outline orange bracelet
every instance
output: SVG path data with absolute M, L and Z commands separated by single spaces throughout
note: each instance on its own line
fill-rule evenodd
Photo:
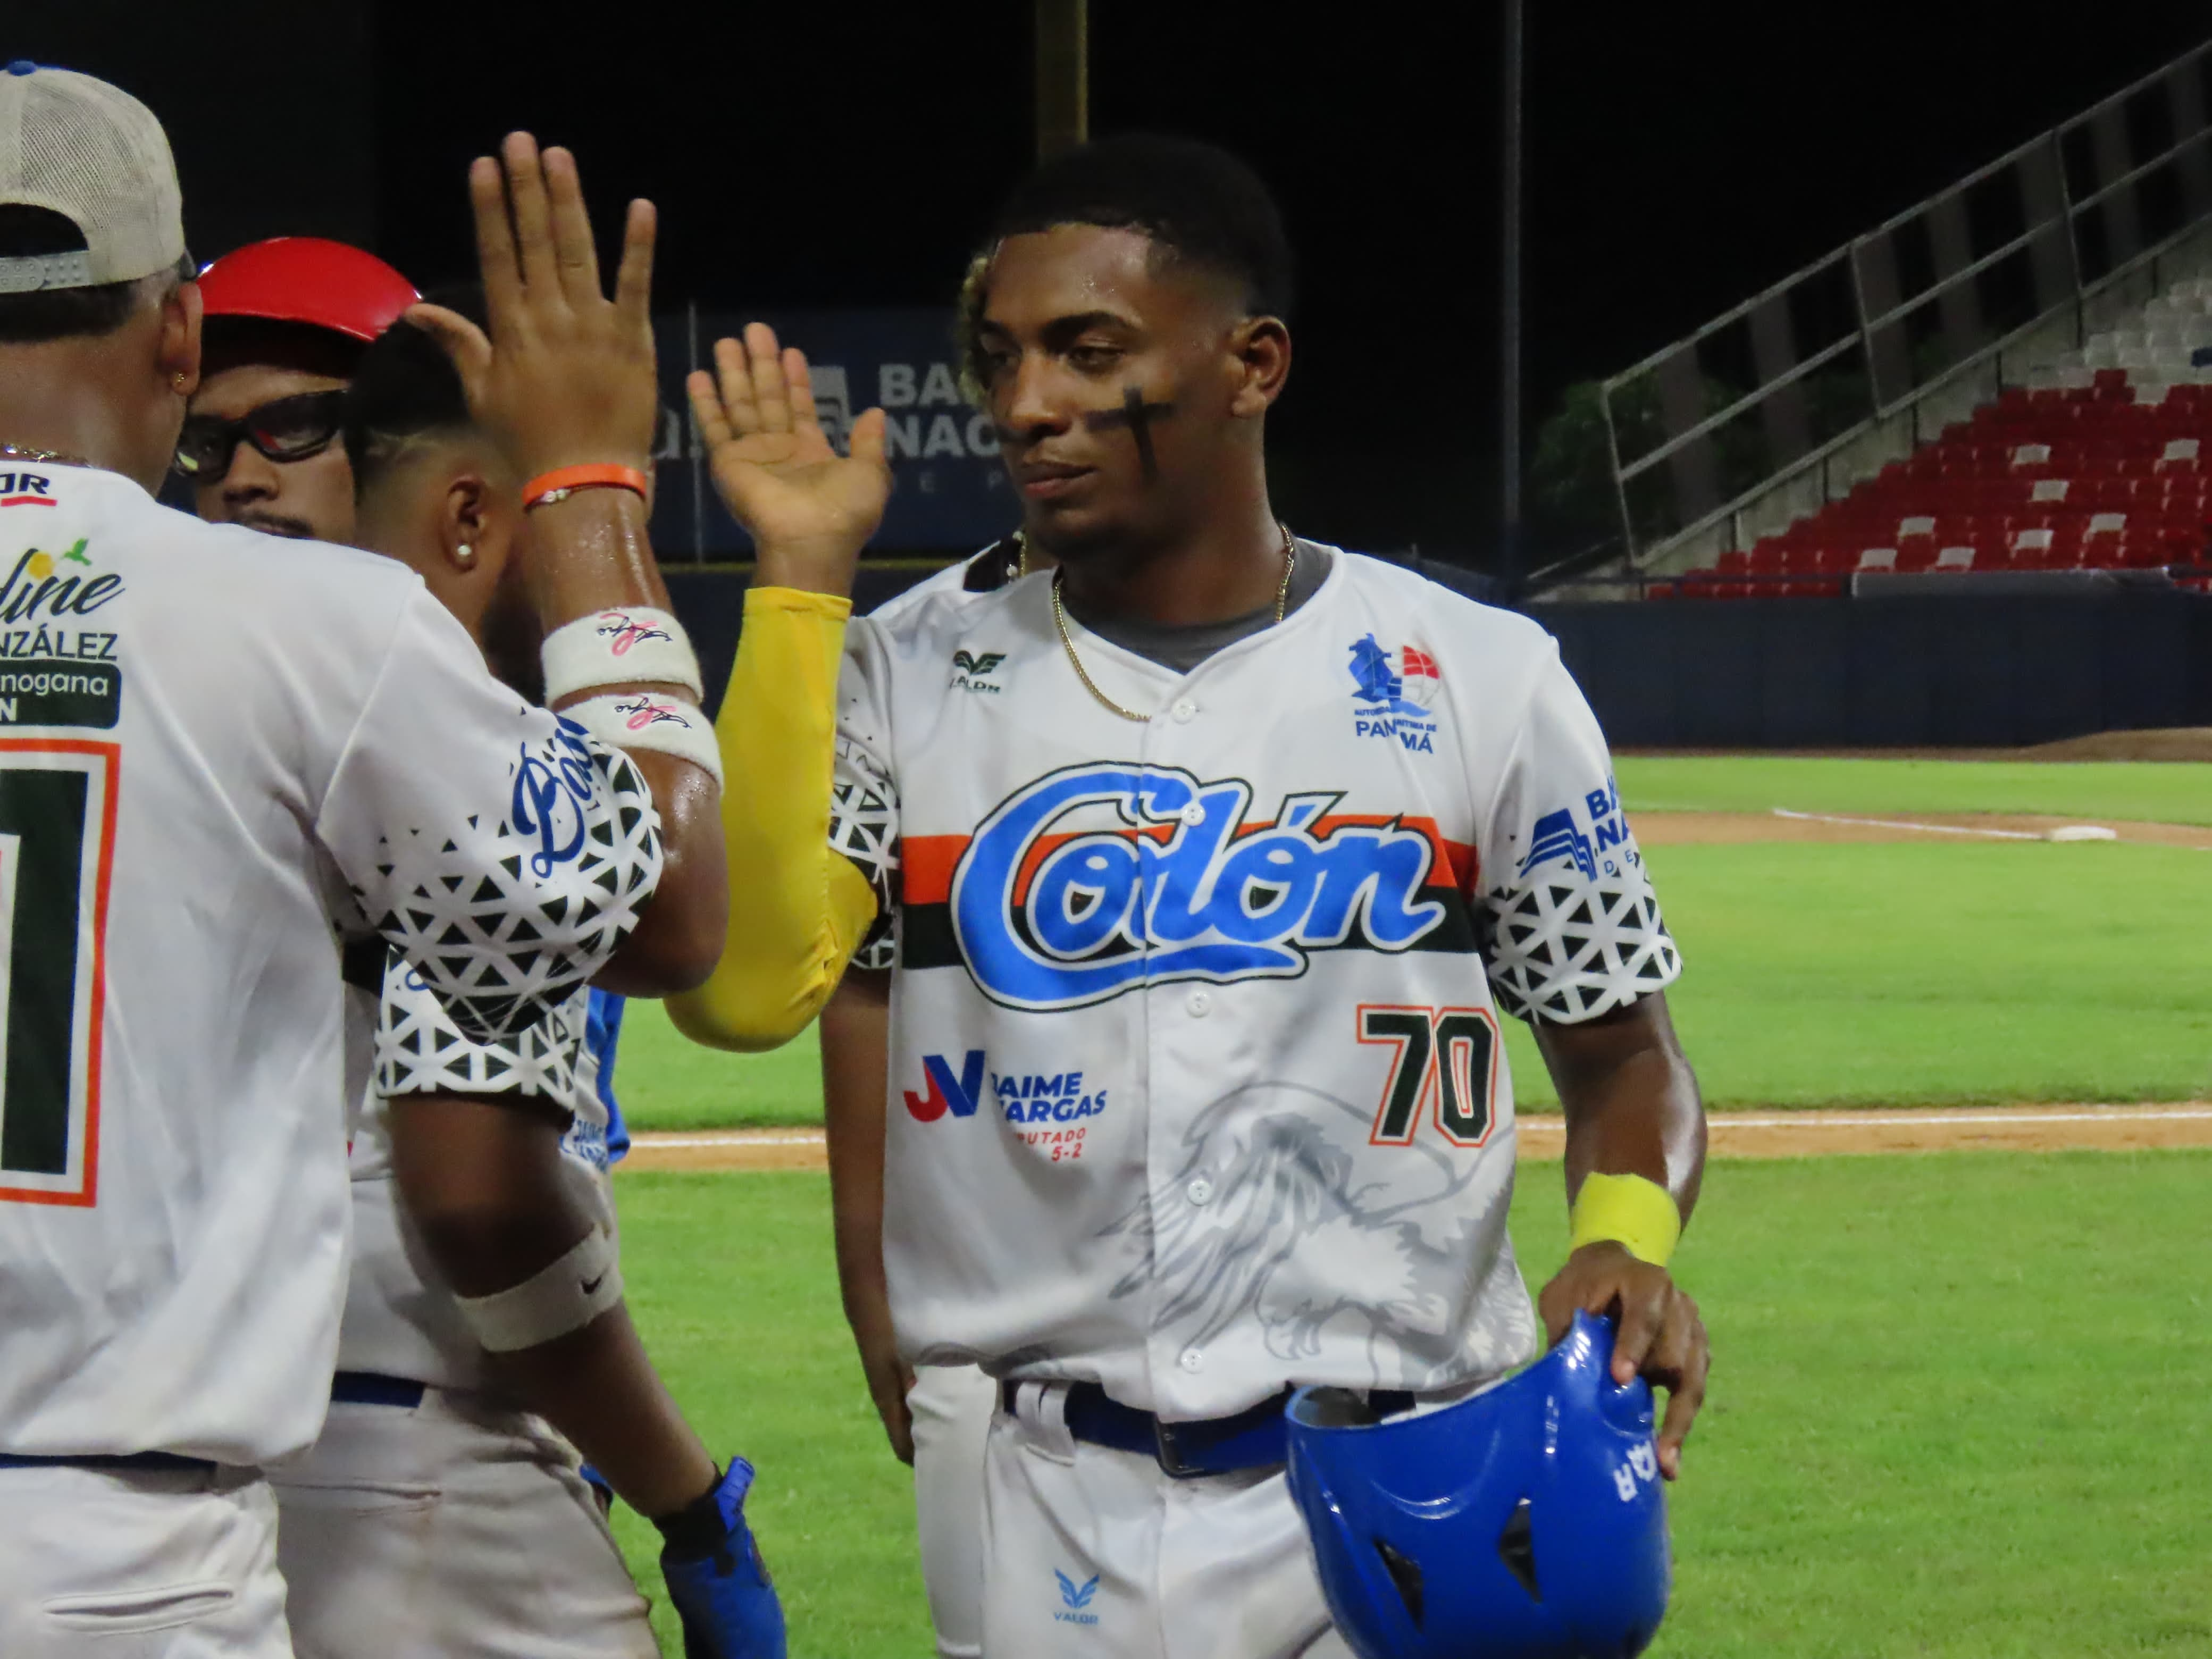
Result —
M 578 489 L 605 487 L 628 489 L 643 498 L 649 498 L 650 479 L 637 468 L 617 465 L 580 465 L 555 469 L 533 478 L 525 487 L 523 494 L 525 510 L 563 500 Z

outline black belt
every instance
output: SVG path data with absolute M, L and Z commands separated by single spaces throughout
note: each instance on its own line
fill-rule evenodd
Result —
M 127 1455 L 38 1455 L 0 1454 L 0 1468 L 33 1468 L 66 1467 L 103 1472 L 131 1473 L 188 1473 L 213 1475 L 220 1466 L 210 1461 L 159 1451 L 148 1451 Z
M 1171 1422 L 1110 1399 L 1098 1384 L 1085 1382 L 1066 1384 L 1064 1420 L 1073 1438 L 1109 1449 L 1152 1455 L 1168 1476 L 1184 1479 L 1283 1466 L 1287 1461 L 1287 1431 L 1284 1412 L 1294 1389 L 1289 1386 L 1243 1412 L 1212 1419 Z M 1376 1390 L 1369 1395 L 1370 1405 L 1385 1414 L 1410 1408 L 1414 1400 L 1410 1392 Z M 1009 1413 L 1014 1413 L 1018 1382 L 1001 1382 L 1001 1404 Z
M 416 1381 L 379 1374 L 352 1371 L 337 1371 L 332 1379 L 331 1403 L 370 1404 L 410 1409 L 419 1407 L 426 1392 L 426 1385 Z

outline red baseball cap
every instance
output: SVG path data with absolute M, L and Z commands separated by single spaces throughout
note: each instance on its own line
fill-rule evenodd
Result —
M 316 325 L 365 343 L 374 340 L 421 296 L 398 270 L 370 253 L 339 242 L 315 237 L 282 237 L 248 245 L 223 256 L 207 267 L 198 278 L 206 316 L 258 319 Z

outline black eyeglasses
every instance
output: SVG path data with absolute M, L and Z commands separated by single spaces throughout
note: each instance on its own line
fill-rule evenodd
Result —
M 287 396 L 264 403 L 236 421 L 212 416 L 188 416 L 183 425 L 174 460 L 175 471 L 195 483 L 210 484 L 219 482 L 226 474 L 241 440 L 270 460 L 281 463 L 300 460 L 323 452 L 339 434 L 345 392 L 340 389 Z

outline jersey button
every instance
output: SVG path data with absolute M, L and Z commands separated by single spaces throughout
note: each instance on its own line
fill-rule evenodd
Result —
M 1194 1018 L 1204 1018 L 1209 1013 L 1212 1004 L 1212 997 L 1210 992 L 1201 988 L 1192 990 L 1188 994 L 1186 1000 L 1187 1012 Z
M 1194 1346 L 1182 1351 L 1178 1359 L 1179 1367 L 1188 1373 L 1196 1373 L 1201 1370 L 1204 1363 L 1201 1351 Z
M 1199 712 L 1198 705 L 1189 698 L 1177 700 L 1171 707 L 1170 712 L 1173 720 L 1178 724 L 1186 724 L 1191 721 Z
M 1179 815 L 1182 822 L 1186 825 L 1194 827 L 1202 824 L 1206 817 L 1206 809 L 1201 802 L 1193 801 L 1187 804 L 1181 811 Z
M 1192 1180 L 1186 1189 L 1189 1200 L 1195 1206 L 1204 1206 L 1209 1202 L 1214 1192 L 1213 1185 L 1207 1177 L 1200 1176 Z

